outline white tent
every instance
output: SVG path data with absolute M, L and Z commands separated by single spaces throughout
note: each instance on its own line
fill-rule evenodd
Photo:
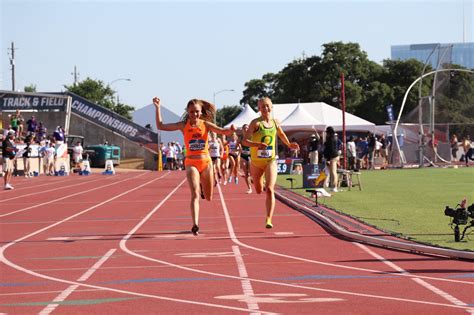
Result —
M 240 128 L 245 124 L 250 124 L 251 121 L 259 116 L 247 103 L 244 108 L 235 119 L 226 125 L 225 128 L 229 128 L 233 123 L 236 128 Z
M 273 116 L 281 122 L 284 130 L 287 130 L 283 122 L 293 113 L 298 106 L 305 110 L 312 117 L 321 122 L 319 129 L 324 129 L 328 126 L 332 126 L 337 131 L 342 130 L 342 111 L 339 109 L 323 102 L 313 102 L 311 103 L 303 103 L 277 104 L 273 104 Z M 374 131 L 375 127 L 375 124 L 354 115 L 346 112 L 345 116 L 346 124 L 346 131 Z M 314 124 L 308 124 L 306 120 L 301 120 L 299 129 L 304 129 L 311 130 L 313 125 Z
M 342 111 L 339 109 L 323 102 L 313 102 L 311 103 L 303 103 L 273 104 L 273 117 L 281 122 L 283 130 L 288 131 L 296 130 L 301 131 L 324 130 L 328 126 L 332 126 L 335 131 L 342 131 Z M 347 131 L 375 131 L 375 124 L 354 115 L 346 112 L 345 117 Z M 231 122 L 224 127 L 228 127 L 232 124 L 239 127 L 246 123 L 250 123 L 250 121 L 259 116 L 247 104 L 245 109 Z
M 323 130 L 326 126 L 324 123 L 313 116 L 307 111 L 299 103 L 294 110 L 282 121 L 281 120 L 281 125 L 285 131 L 294 130 L 294 131 L 299 130 L 307 130 L 309 127 L 313 130 Z

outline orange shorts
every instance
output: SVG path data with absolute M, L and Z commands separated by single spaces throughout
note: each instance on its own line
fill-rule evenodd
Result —
M 186 158 L 185 161 L 185 166 L 187 167 L 191 167 L 191 166 L 195 167 L 198 171 L 200 173 L 205 170 L 212 161 L 211 158 L 195 159 Z

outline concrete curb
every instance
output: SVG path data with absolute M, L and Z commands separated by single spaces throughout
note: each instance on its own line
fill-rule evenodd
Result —
M 318 221 L 334 232 L 345 238 L 355 241 L 367 244 L 388 248 L 407 251 L 411 252 L 442 256 L 460 259 L 474 260 L 474 252 L 449 249 L 426 245 L 416 243 L 405 240 L 391 240 L 373 236 L 365 235 L 346 230 L 334 221 L 323 215 L 315 209 L 310 208 L 306 205 L 300 204 L 290 198 L 284 196 L 279 192 L 275 190 L 275 195 L 278 199 L 296 210 L 301 211 Z

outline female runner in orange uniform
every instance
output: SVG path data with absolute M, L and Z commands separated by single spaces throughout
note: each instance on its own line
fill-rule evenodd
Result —
M 216 111 L 214 105 L 203 100 L 193 99 L 188 102 L 183 120 L 175 123 L 163 124 L 160 109 L 160 99 L 154 96 L 153 103 L 156 109 L 156 125 L 159 130 L 171 131 L 180 130 L 183 132 L 186 150 L 186 157 L 185 162 L 187 178 L 191 192 L 191 213 L 193 221 L 193 226 L 191 230 L 194 235 L 198 235 L 199 227 L 199 204 L 200 186 L 205 199 L 209 201 L 212 200 L 214 174 L 211 159 L 208 150 L 208 132 L 211 131 L 221 134 L 230 135 L 236 130 L 233 124 L 229 129 L 220 128 L 213 123 Z

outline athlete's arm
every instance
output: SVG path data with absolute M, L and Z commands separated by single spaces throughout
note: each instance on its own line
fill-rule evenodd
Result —
M 228 136 L 230 136 L 234 133 L 236 129 L 234 125 L 232 124 L 229 129 L 225 128 L 222 128 L 208 121 L 204 121 L 205 124 L 208 129 L 216 133 L 221 134 Z
M 295 150 L 299 150 L 299 146 L 298 143 L 294 142 L 290 142 L 281 127 L 278 121 L 276 119 L 275 122 L 277 130 L 278 137 L 282 140 L 283 143 L 291 149 Z
M 156 121 L 157 129 L 162 130 L 168 131 L 183 130 L 184 126 L 184 122 L 180 122 L 164 124 L 162 121 L 160 107 L 161 100 L 157 97 L 153 97 L 153 103 L 155 107 L 156 111 Z
M 253 147 L 257 147 L 260 149 L 265 149 L 267 146 L 267 144 L 262 142 L 255 142 L 251 140 L 252 134 L 258 130 L 259 125 L 258 118 L 253 120 L 252 121 L 249 126 L 249 130 L 244 135 L 244 139 L 243 137 L 242 143 L 244 146 Z

